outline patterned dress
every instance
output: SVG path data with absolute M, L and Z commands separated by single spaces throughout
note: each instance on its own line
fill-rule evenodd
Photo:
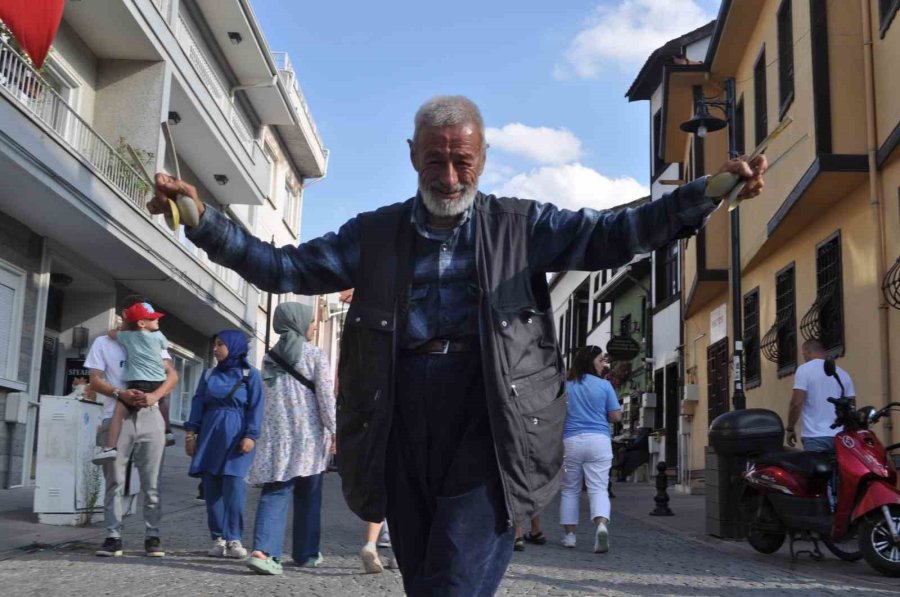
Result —
M 310 476 L 323 472 L 327 466 L 330 446 L 336 428 L 333 383 L 327 358 L 321 350 L 309 343 L 304 343 L 299 361 L 293 363 L 296 370 L 315 384 L 316 390 L 315 394 L 288 373 L 280 372 L 275 378 L 264 380 L 265 404 L 262 428 L 256 447 L 256 455 L 247 480 L 253 484 L 287 481 L 299 476 Z M 272 363 L 267 355 L 263 362 L 264 369 Z

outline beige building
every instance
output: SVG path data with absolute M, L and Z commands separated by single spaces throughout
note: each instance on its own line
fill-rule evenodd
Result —
M 802 360 L 799 347 L 806 338 L 819 337 L 854 379 L 860 405 L 880 406 L 900 398 L 900 311 L 888 306 L 881 286 L 899 283 L 886 272 L 900 255 L 900 108 L 900 24 L 893 23 L 898 3 L 872 0 L 724 0 L 708 51 L 701 64 L 669 64 L 664 67 L 661 157 L 667 163 L 681 162 L 686 180 L 715 171 L 727 157 L 727 135 L 724 130 L 699 138 L 680 131 L 679 125 L 691 117 L 696 96 L 724 96 L 725 79 L 736 80 L 736 137 L 739 150 L 748 153 L 786 117 L 794 121 L 767 151 L 770 166 L 763 194 L 740 208 L 742 308 L 746 405 L 772 409 L 786 419 L 794 372 Z M 690 430 L 686 466 L 695 482 L 702 478 L 708 426 L 715 416 L 732 409 L 732 308 L 729 289 L 730 228 L 727 210 L 717 210 L 700 236 L 682 242 L 685 387 L 681 415 Z M 887 420 L 876 431 L 885 441 L 898 441 L 898 434 Z

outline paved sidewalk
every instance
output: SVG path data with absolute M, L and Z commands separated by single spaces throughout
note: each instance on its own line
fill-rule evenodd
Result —
M 544 529 L 551 542 L 544 546 L 528 546 L 524 553 L 516 553 L 500 591 L 500 595 L 691 595 L 764 596 L 782 594 L 800 597 L 826 595 L 884 595 L 900 593 L 899 582 L 879 576 L 862 563 L 847 564 L 830 557 L 823 562 L 803 561 L 792 566 L 786 555 L 761 556 L 742 543 L 718 541 L 703 535 L 703 496 L 672 495 L 673 518 L 657 518 L 646 516 L 653 506 L 653 486 L 616 483 L 610 554 L 592 554 L 591 527 L 581 524 L 576 550 L 559 546 L 558 503 L 551 504 L 544 516 Z M 96 558 L 92 553 L 103 536 L 103 528 L 67 530 L 75 537 L 58 547 L 29 553 L 9 551 L 0 563 L 0 593 L 7 595 L 167 595 L 319 595 L 324 596 L 401 595 L 400 574 L 392 570 L 379 575 L 365 575 L 356 554 L 363 541 L 364 524 L 348 511 L 341 496 L 338 476 L 326 474 L 323 519 L 324 566 L 318 569 L 298 569 L 288 566 L 283 577 L 260 577 L 248 572 L 240 562 L 206 557 L 209 542 L 203 505 L 193 502 L 197 483 L 185 475 L 187 461 L 178 448 L 168 450 L 162 485 L 165 512 L 162 527 L 168 556 L 159 560 L 142 556 L 142 525 L 139 515 L 128 520 L 124 534 L 125 558 Z M 258 490 L 248 492 L 244 538 L 249 548 Z M 0 516 L 0 537 L 6 537 L 9 520 Z M 581 505 L 586 520 L 586 498 Z

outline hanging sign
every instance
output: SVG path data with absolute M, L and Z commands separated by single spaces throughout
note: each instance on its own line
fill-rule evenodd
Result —
M 639 356 L 641 349 L 641 345 L 632 338 L 628 336 L 613 336 L 606 345 L 606 350 L 609 354 L 611 361 L 630 361 Z

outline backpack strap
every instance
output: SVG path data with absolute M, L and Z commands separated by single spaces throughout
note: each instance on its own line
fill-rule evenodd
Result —
M 303 385 L 315 393 L 316 389 L 315 384 L 296 370 L 293 366 L 272 350 L 271 350 L 266 353 L 271 359 Z

